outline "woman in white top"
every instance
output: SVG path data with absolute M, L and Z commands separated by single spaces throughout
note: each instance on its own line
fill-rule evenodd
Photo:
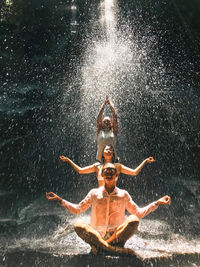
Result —
M 107 94 L 106 93 L 106 98 L 99 111 L 97 118 L 97 154 L 96 158 L 100 163 L 102 159 L 103 150 L 106 145 L 111 145 L 114 149 L 115 159 L 117 160 L 116 144 L 116 139 L 118 131 L 118 127 L 117 116 L 115 109 L 113 105 L 110 101 Z M 107 116 L 102 119 L 102 116 L 106 105 L 107 103 L 110 107 L 112 114 L 112 120 L 111 118 Z
M 118 175 L 121 173 L 128 175 L 135 176 L 137 175 L 146 164 L 146 163 L 150 163 L 155 162 L 154 158 L 152 157 L 150 157 L 144 160 L 136 169 L 132 169 L 125 166 L 120 163 L 113 163 L 113 157 L 114 154 L 112 146 L 110 146 L 106 145 L 103 151 L 103 155 L 104 161 L 102 164 L 98 162 L 97 162 L 93 164 L 82 168 L 77 165 L 71 160 L 68 158 L 64 156 L 60 156 L 60 160 L 64 162 L 68 162 L 79 174 L 87 174 L 96 172 L 97 176 L 98 184 L 99 188 L 100 186 L 104 186 L 104 180 L 102 176 L 102 167 L 107 163 L 112 163 L 114 164 L 117 170 L 117 175 L 116 179 L 118 179 Z

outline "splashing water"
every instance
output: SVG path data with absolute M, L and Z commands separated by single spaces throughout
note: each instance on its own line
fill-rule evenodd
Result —
M 105 1 L 101 1 L 100 6 L 100 18 L 101 26 L 104 27 L 105 27 L 105 31 L 108 37 L 114 36 L 115 31 L 117 19 L 117 0 L 103 0 Z
M 74 231 L 73 224 L 79 219 L 83 220 L 89 224 L 89 212 L 76 216 L 66 213 L 64 209 L 55 210 L 59 208 L 55 206 L 52 211 L 52 203 L 48 202 L 43 199 L 37 199 L 36 201 L 25 208 L 21 211 L 18 223 L 24 226 L 26 222 L 29 227 L 23 231 L 26 231 L 15 243 L 9 246 L 10 251 L 22 248 L 30 249 L 34 251 L 45 251 L 59 255 L 76 255 L 81 253 L 85 254 L 90 252 L 90 246 L 78 237 Z M 170 257 L 174 254 L 189 254 L 200 253 L 200 244 L 199 240 L 188 239 L 183 235 L 175 233 L 169 224 L 161 220 L 150 220 L 145 218 L 140 221 L 139 227 L 137 233 L 127 241 L 126 246 L 128 248 L 134 249 L 141 257 L 141 258 L 148 259 L 159 257 Z M 39 234 L 38 237 L 29 231 L 39 231 L 41 226 L 40 217 L 44 217 L 43 224 L 47 223 L 51 220 L 51 225 L 55 220 L 55 218 L 60 217 L 62 222 L 50 234 L 44 235 Z
M 117 0 L 105 0 L 100 3 L 99 10 L 101 31 L 104 33 L 100 39 L 96 29 L 91 32 L 85 44 L 86 49 L 75 80 L 79 80 L 81 86 L 80 97 L 81 120 L 79 126 L 81 129 L 83 149 L 83 155 L 80 156 L 82 162 L 93 163 L 96 153 L 96 139 L 95 141 L 96 118 L 98 111 L 105 98 L 107 92 L 118 111 L 119 118 L 123 116 L 124 118 L 128 115 L 129 111 L 127 107 L 141 105 L 143 100 L 143 93 L 158 103 L 167 103 L 167 98 L 170 94 L 169 89 L 169 83 L 173 84 L 172 78 L 170 81 L 162 61 L 156 53 L 155 45 L 157 41 L 155 36 L 151 32 L 147 30 L 147 36 L 142 36 L 134 29 L 129 26 L 127 21 L 123 26 L 117 28 L 118 12 Z M 199 253 L 200 251 L 198 240 L 188 240 L 183 236 L 179 234 L 175 234 L 168 224 L 162 221 L 144 219 L 139 229 L 139 233 L 127 242 L 127 247 L 133 247 L 137 250 L 145 257 L 154 257 L 164 255 L 171 255 L 175 253 Z M 128 143 L 126 134 L 128 126 L 125 126 L 124 129 L 120 129 L 120 142 L 122 146 L 126 147 L 125 151 L 128 151 Z M 133 121 L 137 121 L 138 117 L 143 115 L 136 112 L 131 114 Z M 62 234 L 57 233 L 55 237 L 62 239 Z M 168 110 L 170 118 L 172 110 Z M 109 114 L 109 110 L 104 111 Z
M 118 8 L 116 0 L 106 0 L 101 2 L 100 7 L 100 23 L 104 33 L 105 33 L 105 38 L 101 38 L 100 40 L 96 39 L 96 33 L 92 33 L 93 39 L 87 46 L 81 70 L 81 106 L 82 120 L 84 123 L 82 127 L 85 134 L 84 147 L 85 152 L 93 150 L 94 155 L 96 150 L 95 143 L 95 139 L 96 117 L 99 109 L 105 98 L 106 93 L 108 93 L 111 99 L 115 104 L 119 104 L 124 92 L 122 86 L 123 80 L 127 78 L 126 86 L 130 87 L 128 79 L 138 73 L 138 69 L 140 69 L 141 56 L 145 55 L 140 52 L 138 54 L 138 48 L 136 43 L 132 42 L 129 34 L 125 36 L 120 31 L 116 29 Z M 88 152 L 87 155 L 88 158 L 92 153 Z M 109 115 L 109 110 L 105 109 L 105 110 Z
M 97 113 L 107 92 L 119 111 L 119 118 L 128 114 L 129 110 L 122 110 L 130 104 L 130 98 L 132 104 L 141 103 L 141 97 L 144 91 L 150 93 L 152 97 L 162 101 L 162 96 L 157 90 L 161 88 L 163 93 L 167 92 L 166 74 L 162 62 L 158 60 L 156 64 L 152 63 L 149 55 L 153 48 L 153 43 L 157 41 L 153 37 L 149 32 L 148 38 L 139 36 L 133 32 L 127 22 L 125 28 L 117 29 L 117 24 L 118 8 L 116 0 L 104 0 L 99 5 L 101 30 L 105 33 L 101 38 L 97 38 L 97 33 L 93 31 L 87 41 L 82 63 L 77 68 L 78 72 L 66 93 L 67 97 L 76 89 L 78 82 L 81 86 L 80 97 L 81 120 L 78 125 L 81 138 L 83 145 L 84 157 L 88 163 L 92 163 L 96 154 L 95 127 Z M 52 203 L 48 204 L 40 199 L 30 205 L 24 208 L 19 214 L 18 224 L 24 231 L 17 242 L 9 246 L 8 249 L 19 249 L 24 247 L 28 249 L 49 251 L 58 255 L 88 253 L 91 248 L 75 234 L 73 227 L 76 218 L 70 215 L 66 214 L 64 210 L 58 212 L 56 207 L 52 208 Z M 126 246 L 135 250 L 144 258 L 148 258 L 159 257 L 165 255 L 170 256 L 175 253 L 200 253 L 199 240 L 188 239 L 184 236 L 180 234 L 176 234 L 168 223 L 163 221 L 143 219 L 136 235 L 129 239 Z M 75 5 L 72 5 L 73 14 L 71 24 L 71 32 L 76 33 L 76 24 Z M 120 131 L 120 144 L 128 144 L 126 135 L 127 127 Z M 89 214 L 78 216 L 89 223 Z M 72 115 L 76 113 L 75 104 L 71 109 L 70 120 Z M 50 232 L 44 232 L 51 226 Z M 105 111 L 109 114 L 109 109 Z M 41 233 L 37 234 L 40 229 Z
M 77 133 L 74 127 L 71 132 L 76 136 L 80 137 L 82 145 L 79 164 L 83 166 L 83 162 L 89 164 L 93 163 L 96 155 L 96 134 L 95 130 L 97 113 L 105 98 L 107 92 L 118 110 L 119 122 L 122 125 L 122 117 L 125 122 L 120 129 L 120 145 L 124 150 L 125 156 L 132 148 L 128 129 L 130 121 L 136 123 L 142 115 L 138 112 L 137 107 L 141 105 L 144 99 L 143 95 L 150 95 L 157 103 L 162 102 L 166 103 L 168 94 L 168 77 L 163 64 L 159 57 L 155 59 L 155 50 L 156 37 L 147 29 L 146 36 L 142 36 L 137 30 L 126 21 L 123 25 L 118 25 L 118 17 L 119 13 L 117 0 L 105 0 L 100 2 L 99 11 L 99 30 L 102 35 L 99 39 L 99 33 L 93 27 L 85 43 L 85 49 L 82 60 L 77 67 L 77 72 L 73 77 L 72 82 L 66 91 L 64 101 L 76 95 L 80 88 L 80 114 L 76 115 L 78 108 L 77 101 L 69 108 L 67 123 L 77 125 Z M 24 251 L 30 250 L 42 252 L 43 251 L 58 255 L 85 254 L 90 253 L 90 246 L 80 239 L 74 231 L 73 225 L 77 218 L 57 206 L 47 202 L 44 198 L 35 201 L 21 210 L 17 209 L 18 220 L 5 221 L 1 218 L 1 224 L 13 223 L 11 227 L 14 233 L 12 237 L 7 237 L 5 232 L 5 242 L 1 243 L 2 254 L 6 250 L 11 254 L 12 250 L 21 252 L 22 262 L 24 257 Z M 158 258 L 162 256 L 171 256 L 175 254 L 200 254 L 200 242 L 199 238 L 194 239 L 174 230 L 171 223 L 163 220 L 149 220 L 145 218 L 141 222 L 137 233 L 126 242 L 126 247 L 132 248 L 144 258 Z M 77 9 L 76 1 L 72 1 L 71 10 L 71 32 L 74 36 L 77 32 Z M 76 181 L 78 190 L 88 190 L 92 187 L 85 177 L 80 177 L 80 183 Z M 198 209 L 192 209 L 195 203 L 189 202 L 186 208 L 190 210 L 190 214 L 197 214 L 197 221 L 190 220 L 192 226 L 199 226 L 198 215 Z M 89 213 L 77 216 L 89 223 Z M 175 133 L 179 130 L 173 124 L 173 120 L 170 120 L 171 128 Z M 183 216 L 179 219 L 181 224 L 185 224 L 188 218 Z M 173 115 L 173 110 L 171 106 L 167 111 L 170 119 Z M 193 191 L 198 193 L 198 183 L 195 182 Z M 175 213 L 171 212 L 171 221 L 175 220 Z M 178 266 L 198 266 L 186 263 Z M 81 200 L 79 195 L 73 202 L 77 202 Z M 27 87 L 19 89 L 26 91 L 31 88 Z M 63 131 L 63 136 L 71 133 Z M 110 110 L 105 110 L 108 115 Z M 174 185 L 178 182 L 176 178 Z M 45 266 L 39 264 L 35 266 Z M 68 105 L 64 102 L 63 106 Z M 180 181 L 179 185 L 184 183 Z
M 154 48 L 155 38 L 149 34 L 149 38 L 145 38 L 136 34 L 126 22 L 124 27 L 117 27 L 118 13 L 118 6 L 116 0 L 106 0 L 100 2 L 99 9 L 100 17 L 99 22 L 101 29 L 94 29 L 90 32 L 85 44 L 86 50 L 83 56 L 83 60 L 78 67 L 78 72 L 69 88 L 76 88 L 77 80 L 80 85 L 80 102 L 81 118 L 79 124 L 82 136 L 81 137 L 84 154 L 82 158 L 87 158 L 87 163 L 94 161 L 96 152 L 96 118 L 100 107 L 104 100 L 107 93 L 117 109 L 120 123 L 120 116 L 125 120 L 127 116 L 130 103 L 132 103 L 132 109 L 141 103 L 144 92 L 162 101 L 160 86 L 164 94 L 167 87 L 165 71 L 162 62 L 154 64 L 149 55 Z M 120 127 L 120 143 L 127 148 L 128 144 L 126 136 L 128 132 L 128 124 L 124 127 Z M 132 120 L 137 121 L 139 115 L 138 111 L 133 113 Z M 110 115 L 110 111 L 106 106 L 105 114 Z M 99 38 L 99 30 L 104 34 Z

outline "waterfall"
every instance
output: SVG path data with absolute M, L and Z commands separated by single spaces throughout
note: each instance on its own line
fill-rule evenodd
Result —
M 100 28 L 97 30 L 102 32 L 102 37 L 97 38 L 98 34 L 97 32 L 92 32 L 92 37 L 90 37 L 84 57 L 83 63 L 81 67 L 81 100 L 82 126 L 84 135 L 83 140 L 85 143 L 83 148 L 85 157 L 95 160 L 96 150 L 96 119 L 99 109 L 105 98 L 106 93 L 108 93 L 110 100 L 114 102 L 115 107 L 118 109 L 120 105 L 121 98 L 123 98 L 123 86 L 124 78 L 133 74 L 136 72 L 140 63 L 141 53 L 137 54 L 136 44 L 127 37 L 127 33 L 123 35 L 122 31 L 117 29 L 118 11 L 118 5 L 116 0 L 102 0 L 99 6 L 99 24 Z M 128 80 L 126 82 L 126 86 L 129 87 Z M 109 110 L 105 109 L 105 112 L 109 114 Z
M 102 27 L 105 27 L 106 34 L 110 37 L 111 37 L 113 33 L 113 37 L 114 37 L 116 28 L 118 8 L 117 4 L 117 0 L 102 0 L 100 4 L 100 22 Z
M 189 85 L 177 86 L 172 77 L 171 69 L 166 70 L 158 51 L 157 38 L 151 31 L 148 17 L 143 18 L 147 25 L 140 25 L 135 17 L 129 24 L 129 18 L 122 19 L 117 0 L 101 0 L 98 7 L 98 16 L 94 16 L 88 2 L 80 2 L 73 0 L 62 7 L 65 19 L 58 17 L 68 25 L 66 37 L 59 33 L 64 43 L 66 38 L 68 43 L 63 53 L 69 48 L 66 66 L 66 86 L 61 86 L 64 92 L 57 102 L 54 96 L 55 86 L 50 78 L 49 91 L 41 94 L 40 82 L 37 86 L 25 85 L 12 92 L 12 88 L 4 92 L 2 99 L 8 116 L 2 124 L 2 129 L 7 128 L 4 135 L 11 141 L 7 149 L 5 138 L 3 153 L 4 157 L 2 174 L 9 192 L 0 191 L 2 201 L 1 232 L 1 244 L 2 252 L 0 256 L 1 266 L 26 266 L 50 266 L 111 266 L 134 266 L 141 263 L 134 257 L 94 257 L 90 255 L 82 256 L 90 252 L 90 246 L 77 237 L 73 226 L 78 217 L 68 213 L 56 203 L 47 202 L 44 191 L 56 189 L 55 193 L 72 202 L 78 203 L 90 189 L 97 185 L 95 174 L 79 176 L 69 164 L 59 162 L 59 153 L 69 157 L 82 167 L 94 163 L 96 156 L 96 119 L 99 109 L 105 98 L 107 92 L 117 111 L 119 122 L 119 130 L 117 150 L 123 164 L 133 168 L 147 156 L 155 156 L 157 162 L 152 166 L 146 166 L 138 177 L 128 177 L 124 180 L 121 173 L 118 182 L 120 188 L 128 189 L 130 194 L 140 207 L 167 193 L 172 197 L 172 205 L 168 207 L 161 207 L 150 217 L 141 220 L 138 231 L 125 245 L 129 248 L 134 249 L 143 259 L 141 266 L 153 265 L 166 266 L 175 262 L 175 266 L 198 266 L 200 251 L 199 232 L 199 177 L 190 176 L 186 173 L 173 174 L 173 170 L 196 169 L 198 141 L 197 123 L 199 102 Z M 29 183 L 33 193 L 16 193 L 15 185 L 21 188 L 23 182 Z M 77 216 L 89 223 L 89 209 L 87 212 Z M 135 1 L 143 5 L 153 5 L 154 1 Z M 85 11 L 84 18 L 79 20 L 81 7 Z M 28 44 L 33 42 L 30 31 L 28 35 Z M 166 10 L 160 8 L 158 16 L 162 15 Z M 172 56 L 166 59 L 168 68 L 170 63 Z M 54 53 L 59 46 L 55 45 L 51 47 Z M 58 104 L 58 114 L 52 115 Z M 192 149 L 184 148 L 187 144 L 192 144 Z M 47 11 L 40 4 L 40 12 Z M 31 29 L 23 27 L 26 34 Z M 51 114 L 46 114 L 45 104 Z M 170 40 L 169 45 L 174 48 L 174 43 Z M 19 116 L 15 109 L 25 115 Z M 39 181 L 40 189 L 34 185 Z M 109 115 L 109 109 L 105 109 L 105 113 Z M 76 53 L 81 46 L 83 51 Z M 29 112 L 21 107 L 27 106 Z M 10 177 L 5 173 L 9 169 Z M 28 178 L 23 180 L 21 174 Z M 56 9 L 52 7 L 54 16 Z M 31 9 L 31 13 L 39 15 Z M 29 134 L 31 138 L 23 138 Z M 15 155 L 20 155 L 20 161 Z M 143 27 L 142 35 L 139 30 Z M 45 189 L 42 184 L 48 185 Z M 48 94 L 48 100 L 44 101 Z M 38 109 L 38 103 L 42 108 Z M 169 11 L 165 13 L 170 16 Z
M 104 101 L 107 92 L 116 109 L 119 120 L 119 133 L 117 150 L 121 159 L 125 159 L 129 157 L 133 160 L 139 160 L 147 154 L 145 145 L 143 141 L 148 133 L 146 118 L 148 113 L 158 109 L 159 105 L 163 102 L 167 103 L 168 93 L 168 80 L 167 73 L 156 49 L 157 40 L 148 27 L 145 34 L 141 34 L 137 27 L 137 22 L 133 23 L 129 23 L 128 18 L 121 20 L 120 13 L 117 0 L 102 0 L 99 4 L 99 12 L 98 17 L 91 18 L 88 34 L 85 39 L 84 48 L 81 59 L 77 64 L 74 76 L 66 94 L 70 97 L 73 92 L 77 92 L 77 83 L 79 88 L 76 99 L 77 103 L 73 104 L 73 113 L 80 108 L 80 113 L 77 126 L 80 132 L 78 132 L 80 140 L 79 148 L 81 152 L 79 160 L 81 164 L 90 164 L 95 161 L 96 153 L 96 120 L 99 108 Z M 75 20 L 75 8 L 72 9 L 73 21 Z M 106 106 L 105 115 L 110 115 L 110 111 Z M 150 111 L 152 102 L 155 107 Z M 144 146 L 138 149 L 138 143 Z M 130 127 L 135 130 L 130 132 Z M 168 119 L 172 122 L 170 119 L 171 114 Z M 132 154 L 134 150 L 134 157 Z

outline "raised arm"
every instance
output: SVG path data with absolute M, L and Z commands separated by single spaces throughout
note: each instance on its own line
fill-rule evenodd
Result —
M 129 213 L 132 214 L 136 215 L 138 218 L 142 218 L 144 217 L 153 211 L 157 209 L 159 205 L 167 205 L 171 204 L 171 199 L 168 195 L 164 196 L 156 201 L 153 202 L 148 205 L 141 208 L 133 201 L 129 194 L 127 194 L 127 198 L 126 207 Z
M 154 158 L 152 157 L 150 157 L 146 159 L 135 169 L 132 169 L 121 164 L 121 173 L 128 175 L 130 175 L 134 176 L 138 175 L 138 174 L 146 164 L 147 163 L 151 163 L 155 162 Z
M 66 209 L 73 214 L 78 214 L 86 210 L 91 206 L 92 194 L 93 191 L 91 190 L 85 198 L 78 204 L 74 204 L 70 202 L 63 199 L 54 193 L 52 192 L 46 193 L 46 198 L 49 200 L 57 201 Z
M 106 99 L 102 105 L 99 111 L 97 118 L 97 126 L 96 127 L 97 133 L 98 135 L 100 131 L 102 126 L 102 117 L 104 110 L 106 103 L 107 105 L 108 98 L 106 94 Z
M 54 193 L 52 192 L 47 193 L 46 191 L 46 198 L 49 200 L 58 201 L 60 204 L 62 200 L 63 199 Z
M 64 156 L 60 156 L 60 160 L 63 162 L 67 162 L 80 174 L 87 174 L 91 173 L 96 172 L 96 170 L 97 164 L 95 163 L 89 166 L 84 167 L 82 168 L 77 165 L 71 160 L 68 158 Z
M 109 104 L 112 114 L 112 123 L 114 135 L 117 136 L 118 132 L 118 124 L 116 111 L 114 107 L 113 102 L 112 104 L 108 98 L 107 103 Z
M 162 197 L 155 202 L 155 203 L 157 206 L 160 205 L 167 205 L 171 204 L 171 197 L 167 195 L 166 195 Z

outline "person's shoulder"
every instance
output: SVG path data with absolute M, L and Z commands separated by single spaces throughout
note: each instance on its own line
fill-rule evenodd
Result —
M 99 167 L 102 163 L 99 161 L 98 161 L 93 164 L 95 167 Z
M 90 197 L 93 199 L 97 199 L 102 198 L 103 194 L 104 187 L 102 186 L 103 187 L 95 188 L 91 189 L 89 193 Z
M 94 193 L 99 189 L 97 188 L 93 188 L 88 192 L 90 193 Z
M 122 165 L 120 164 L 122 163 L 116 162 L 114 164 L 116 168 L 120 170 Z
M 100 187 L 98 188 L 94 188 L 90 190 L 89 194 L 94 195 L 96 195 L 100 193 L 98 192 L 102 192 L 103 188 L 104 187 Z
M 124 196 L 128 196 L 129 194 L 125 189 L 121 189 L 117 187 L 116 188 L 118 195 Z

